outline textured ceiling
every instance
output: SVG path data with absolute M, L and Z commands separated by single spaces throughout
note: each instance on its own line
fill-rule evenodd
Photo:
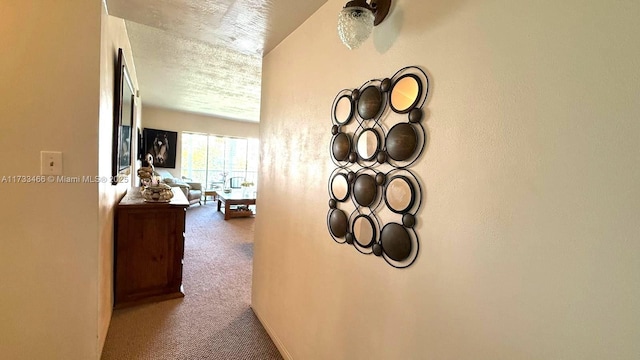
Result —
M 259 122 L 262 58 L 328 0 L 268 0 L 264 1 L 234 0 L 106 0 L 109 14 L 126 20 L 126 25 L 131 44 L 142 99 L 144 104 L 231 119 Z

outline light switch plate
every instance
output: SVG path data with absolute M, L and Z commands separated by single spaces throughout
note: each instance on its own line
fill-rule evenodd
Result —
M 62 152 L 52 151 L 41 151 L 41 175 L 63 175 L 62 160 Z

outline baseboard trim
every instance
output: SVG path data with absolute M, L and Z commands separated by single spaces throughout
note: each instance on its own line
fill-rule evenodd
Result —
M 250 307 L 262 325 L 265 329 L 272 340 L 276 346 L 278 350 L 285 360 L 293 360 L 293 358 L 287 350 L 277 335 L 266 321 L 252 305 Z
M 111 300 L 110 305 L 111 305 L 108 310 L 109 315 L 102 325 L 102 329 L 99 330 L 97 337 L 97 352 L 98 358 L 101 358 L 104 347 L 108 333 L 108 332 L 113 314 L 113 303 Z

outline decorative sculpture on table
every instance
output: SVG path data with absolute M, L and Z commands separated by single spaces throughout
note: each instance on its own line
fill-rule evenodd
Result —
M 337 243 L 353 245 L 362 254 L 373 254 L 384 259 L 390 265 L 397 268 L 407 268 L 417 259 L 419 247 L 418 237 L 415 230 L 416 216 L 422 202 L 422 187 L 418 178 L 410 168 L 422 155 L 427 141 L 426 132 L 421 122 L 424 116 L 422 108 L 427 100 L 429 89 L 429 79 L 424 71 L 412 65 L 398 71 L 390 78 L 370 80 L 357 89 L 339 91 L 332 105 L 332 137 L 330 147 L 331 158 L 336 167 L 329 177 L 328 187 L 330 199 L 327 220 L 330 235 Z M 382 220 L 395 218 L 399 219 L 384 224 Z
M 143 188 L 141 192 L 145 202 L 169 202 L 173 196 L 173 193 L 170 186 L 160 182 L 160 177 L 155 174 L 155 169 L 153 163 L 153 156 L 147 153 L 146 158 L 148 165 L 147 167 L 141 167 L 138 171 L 138 176 L 140 177 Z

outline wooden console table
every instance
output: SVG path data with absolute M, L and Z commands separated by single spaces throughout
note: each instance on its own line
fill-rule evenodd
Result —
M 139 188 L 130 188 L 116 208 L 115 227 L 115 250 L 114 307 L 119 308 L 146 302 L 165 300 L 184 296 L 182 285 L 182 265 L 184 250 L 185 213 L 189 203 L 182 191 L 177 187 L 172 189 L 174 196 L 169 203 L 145 203 Z
M 222 204 L 224 204 L 224 219 L 227 220 L 238 217 L 248 217 L 253 216 L 253 212 L 249 209 L 245 210 L 241 210 L 232 208 L 232 206 L 243 205 L 255 205 L 256 201 L 255 196 L 246 196 L 243 190 L 233 190 L 229 193 L 221 192 L 217 193 L 218 207 L 218 211 L 221 211 Z

